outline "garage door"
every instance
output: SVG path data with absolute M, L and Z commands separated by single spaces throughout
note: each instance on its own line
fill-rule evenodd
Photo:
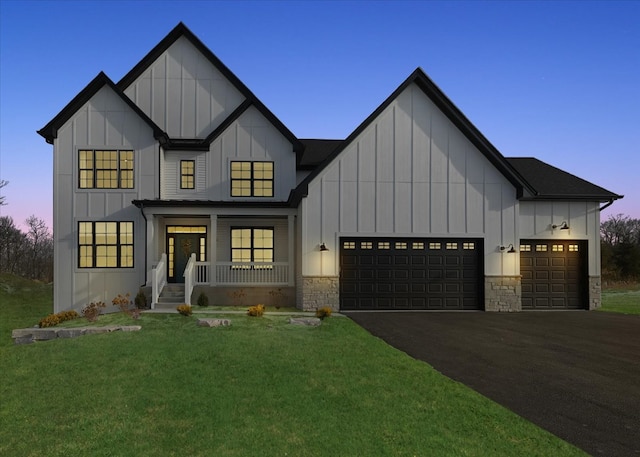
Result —
M 481 265 L 482 240 L 475 239 L 357 238 L 340 238 L 340 307 L 344 310 L 432 309 L 437 310 L 470 310 L 483 309 L 482 279 L 483 275 Z
M 522 309 L 588 309 L 587 243 L 585 241 L 531 240 L 522 240 L 520 248 L 520 254 L 522 281 Z

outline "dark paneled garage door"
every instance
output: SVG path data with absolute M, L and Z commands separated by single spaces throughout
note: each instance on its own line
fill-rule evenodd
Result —
M 344 310 L 409 309 L 460 310 L 483 309 L 482 280 L 483 276 L 481 258 L 482 240 L 473 239 L 359 238 L 341 238 L 340 247 L 341 268 L 340 273 L 340 307 Z
M 522 281 L 522 309 L 588 309 L 587 243 L 585 241 L 531 240 L 522 240 L 520 248 L 520 254 Z

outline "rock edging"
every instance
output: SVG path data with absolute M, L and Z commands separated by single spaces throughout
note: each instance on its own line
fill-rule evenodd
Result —
M 140 331 L 142 327 L 137 325 L 130 326 L 116 326 L 94 327 L 62 328 L 40 328 L 36 327 L 32 328 L 16 329 L 12 331 L 12 338 L 17 345 L 24 344 L 30 344 L 37 341 L 47 341 L 59 338 L 74 338 L 85 335 L 107 333 L 118 331 L 128 332 L 135 331 Z

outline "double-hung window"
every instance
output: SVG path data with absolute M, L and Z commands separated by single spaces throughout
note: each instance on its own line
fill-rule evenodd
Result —
M 133 222 L 79 222 L 78 229 L 78 267 L 83 268 L 130 268 L 134 267 Z
M 266 265 L 272 263 L 274 259 L 274 229 L 270 227 L 248 228 L 231 228 L 231 258 L 232 262 L 242 264 L 237 266 L 237 268 L 244 269 L 271 269 L 273 265 Z
M 79 159 L 78 163 L 79 171 L 79 188 L 84 189 L 130 189 L 134 187 L 134 151 L 130 150 L 79 150 Z
M 180 163 L 180 189 L 195 189 L 195 160 L 182 160 Z
M 274 162 L 269 162 L 231 161 L 231 197 L 273 197 L 274 193 Z

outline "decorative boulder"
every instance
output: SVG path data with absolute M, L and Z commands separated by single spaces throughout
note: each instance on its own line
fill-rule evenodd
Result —
M 57 334 L 58 338 L 74 338 L 85 334 L 86 330 L 83 328 L 63 328 L 59 329 Z
M 295 325 L 315 326 L 319 326 L 321 324 L 321 320 L 319 318 L 313 317 L 302 317 L 296 318 L 293 317 L 289 318 L 289 323 Z
M 131 326 L 121 326 L 120 329 L 121 331 L 126 332 L 140 331 L 142 328 L 142 327 L 137 325 L 133 325 Z
M 198 326 L 207 327 L 211 327 L 230 326 L 232 322 L 228 319 L 206 318 L 201 318 L 197 320 L 197 324 Z

